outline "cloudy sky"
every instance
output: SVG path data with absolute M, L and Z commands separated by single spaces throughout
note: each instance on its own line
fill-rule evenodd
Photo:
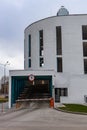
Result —
M 6 66 L 7 74 L 9 69 L 23 69 L 24 65 L 23 60 L 24 62 L 24 29 L 31 23 L 49 16 L 55 16 L 58 10 L 62 5 L 66 7 L 69 11 L 70 14 L 83 14 L 81 13 L 87 14 L 87 0 L 0 0 L 0 62 L 1 64 L 5 64 L 8 60 L 10 63 L 10 65 Z M 3 65 L 0 65 L 0 76 L 3 75 Z

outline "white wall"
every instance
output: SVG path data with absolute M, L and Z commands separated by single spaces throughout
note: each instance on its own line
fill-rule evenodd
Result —
M 60 75 L 57 74 L 56 76 L 55 83 L 55 88 L 68 88 L 68 96 L 66 97 L 62 97 L 61 95 L 60 100 L 60 102 L 63 103 L 85 103 L 84 99 L 84 95 L 87 95 L 87 76 L 83 75 L 62 75 L 64 74 Z
M 53 92 L 53 96 L 55 99 L 55 93 L 54 89 L 57 88 L 67 88 L 68 90 L 68 96 L 63 96 L 65 97 L 61 96 L 60 99 L 60 103 L 85 103 L 84 99 L 84 95 L 87 95 L 87 76 L 85 75 L 81 75 L 67 74 L 65 73 L 61 74 L 61 73 L 59 74 L 52 70 L 47 70 L 49 71 L 45 70 L 41 71 L 36 70 L 38 71 L 20 70 L 12 70 L 10 71 L 9 86 L 9 109 L 11 106 L 11 76 L 29 76 L 30 74 L 37 75 L 52 75 L 52 81 L 54 88 L 52 94 Z M 56 106 L 59 103 L 55 103 Z
M 45 19 L 32 24 L 27 28 L 25 30 L 25 52 L 24 50 L 25 58 L 25 69 L 29 69 L 28 66 L 28 35 L 31 34 L 31 51 L 32 65 L 31 69 L 41 69 L 39 70 L 48 69 L 54 69 L 55 71 L 57 70 L 56 55 L 56 26 L 61 26 L 62 28 L 62 47 L 63 65 L 63 71 L 64 73 L 75 74 L 82 74 L 84 73 L 83 64 L 83 54 L 82 37 L 82 25 L 86 25 L 87 23 L 86 18 L 87 20 L 87 15 L 75 15 L 77 16 L 71 15 L 73 16 L 58 16 Z M 39 30 L 42 30 L 43 28 L 44 46 L 44 61 L 45 63 L 43 68 L 39 67 Z

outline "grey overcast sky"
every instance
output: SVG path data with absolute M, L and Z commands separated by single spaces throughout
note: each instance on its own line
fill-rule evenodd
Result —
M 38 20 L 51 16 L 55 16 L 57 12 L 62 5 L 66 7 L 64 8 L 67 8 L 70 14 L 87 14 L 87 0 L 0 0 L 0 63 L 5 64 L 7 60 L 8 61 L 10 62 L 10 65 L 6 67 L 7 69 L 6 68 L 7 72 L 9 69 L 23 69 L 24 63 L 24 29 L 30 24 Z M 0 76 L 3 75 L 3 66 L 0 65 Z

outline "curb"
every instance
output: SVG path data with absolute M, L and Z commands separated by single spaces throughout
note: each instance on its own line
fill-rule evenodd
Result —
M 53 108 L 56 110 L 62 112 L 73 114 L 83 115 L 87 115 L 87 113 L 79 112 L 75 112 L 64 110 L 62 110 L 58 108 Z

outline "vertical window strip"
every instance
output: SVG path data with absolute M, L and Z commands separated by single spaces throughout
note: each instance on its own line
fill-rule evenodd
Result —
M 61 30 L 61 26 L 57 26 L 56 29 L 56 54 L 58 55 L 62 55 L 62 37 Z
M 39 33 L 39 56 L 43 56 L 43 30 L 40 30 Z
M 83 42 L 83 57 L 87 57 L 87 42 Z
M 29 59 L 28 62 L 28 67 L 31 68 L 31 59 Z
M 82 38 L 83 40 L 87 40 L 87 25 L 83 25 L 82 28 Z
M 44 65 L 44 58 L 42 58 L 44 57 L 40 58 L 40 67 L 43 67 Z
M 28 42 L 28 46 L 29 50 L 28 49 L 29 53 L 29 57 L 31 57 L 31 35 L 29 35 L 28 40 L 29 44 Z
M 62 65 L 62 57 L 57 57 L 57 72 L 63 72 Z
M 87 74 L 87 41 L 85 42 L 83 41 L 83 58 L 84 70 L 84 74 Z M 82 25 L 82 40 L 86 40 L 87 40 L 87 29 L 87 25 Z
M 44 58 L 43 57 L 44 53 L 44 49 L 43 45 L 44 47 L 43 42 L 43 30 L 40 30 L 39 33 L 39 66 L 42 67 L 44 66 Z

